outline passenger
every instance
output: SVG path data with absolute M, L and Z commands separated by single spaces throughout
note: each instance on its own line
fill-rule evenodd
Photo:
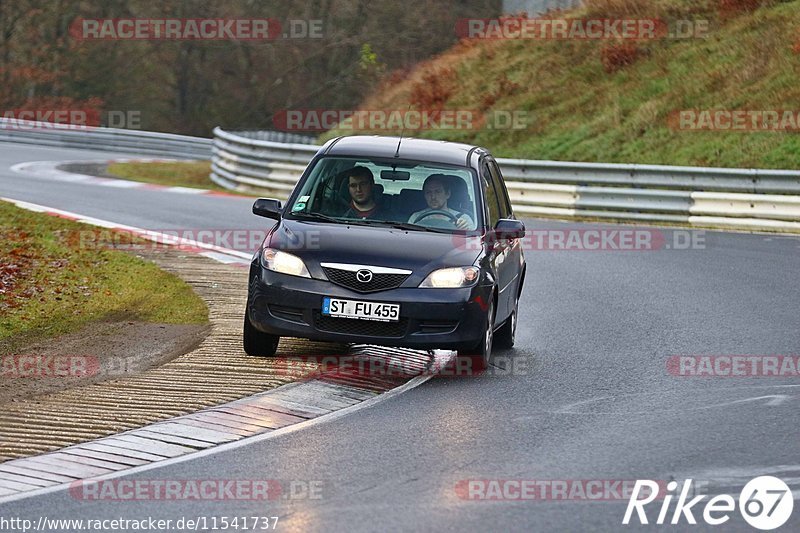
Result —
M 355 166 L 348 174 L 348 187 L 351 200 L 349 207 L 342 216 L 346 218 L 376 219 L 383 220 L 386 215 L 385 210 L 379 201 L 375 198 L 374 191 L 374 177 L 372 173 L 368 168 L 361 166 Z
M 408 222 L 416 224 L 423 220 L 432 219 L 445 220 L 454 223 L 455 227 L 459 229 L 470 229 L 474 227 L 474 223 L 469 215 L 448 207 L 447 203 L 451 195 L 450 185 L 443 176 L 433 175 L 426 178 L 423 187 L 424 194 L 428 208 L 414 213 L 410 216 Z M 438 211 L 443 211 L 451 213 L 455 218 L 454 220 L 442 214 L 429 214 Z

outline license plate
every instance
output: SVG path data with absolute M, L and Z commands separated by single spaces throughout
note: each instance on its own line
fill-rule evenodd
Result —
M 399 321 L 400 304 L 346 300 L 323 297 L 322 314 L 327 316 L 378 321 L 389 322 Z

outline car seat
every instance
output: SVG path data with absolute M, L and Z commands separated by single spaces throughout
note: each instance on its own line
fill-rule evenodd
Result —
M 397 197 L 395 209 L 398 219 L 403 221 L 407 221 L 413 213 L 427 208 L 427 204 L 422 190 L 416 189 L 402 189 Z

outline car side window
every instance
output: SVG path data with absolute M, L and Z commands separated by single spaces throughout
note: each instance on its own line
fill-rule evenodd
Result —
M 510 200 L 498 164 L 493 160 L 489 160 L 488 163 L 489 168 L 498 198 L 500 213 L 500 218 L 506 219 L 512 216 L 512 210 Z
M 481 166 L 481 177 L 486 191 L 485 196 L 489 219 L 489 226 L 494 228 L 500 217 L 500 212 L 498 198 L 489 168 L 485 160 Z

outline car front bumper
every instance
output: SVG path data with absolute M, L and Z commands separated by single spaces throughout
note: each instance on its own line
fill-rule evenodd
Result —
M 472 287 L 455 289 L 398 288 L 365 294 L 323 280 L 304 278 L 276 273 L 252 264 L 247 309 L 249 320 L 258 330 L 275 335 L 323 341 L 368 344 L 424 349 L 442 349 L 465 350 L 472 348 L 481 340 L 485 328 L 488 303 L 492 295 L 492 285 L 484 281 Z M 385 322 L 347 318 L 333 318 L 321 314 L 322 302 L 325 296 L 353 300 L 400 304 L 400 322 Z

